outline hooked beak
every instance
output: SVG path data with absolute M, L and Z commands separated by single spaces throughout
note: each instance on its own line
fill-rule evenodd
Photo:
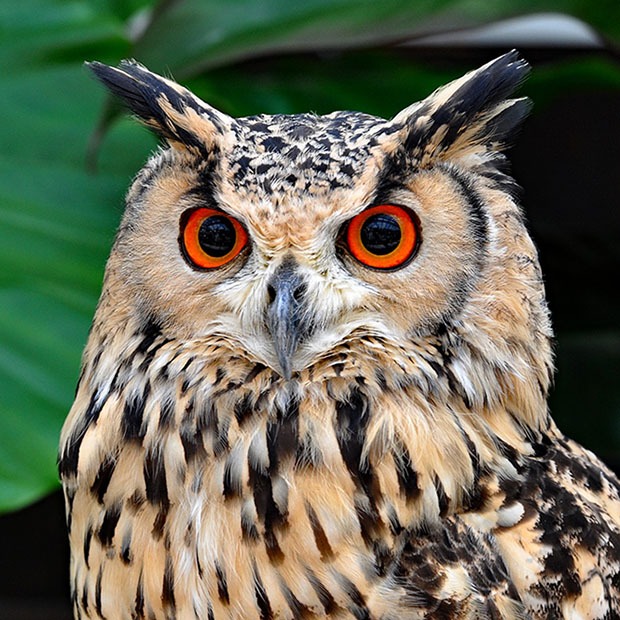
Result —
M 283 377 L 288 380 L 292 377 L 292 361 L 299 344 L 309 332 L 309 325 L 304 304 L 306 288 L 302 278 L 296 270 L 296 263 L 292 260 L 288 260 L 281 265 L 273 276 L 268 285 L 269 305 L 267 312 L 267 324 L 280 365 Z

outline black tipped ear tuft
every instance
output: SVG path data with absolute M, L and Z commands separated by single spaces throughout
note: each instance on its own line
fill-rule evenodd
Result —
M 100 82 L 106 86 L 111 93 L 123 101 L 132 112 L 142 119 L 146 121 L 150 120 L 153 116 L 153 104 L 148 101 L 154 99 L 154 97 L 141 81 L 137 80 L 130 72 L 106 65 L 96 61 L 86 63 L 89 69 L 93 72 Z M 124 69 L 129 68 L 129 63 L 124 62 L 120 65 Z M 134 69 L 139 69 L 136 64 Z
M 437 90 L 426 99 L 402 111 L 392 121 L 404 125 L 403 145 L 410 155 L 422 163 L 429 163 L 433 159 L 447 159 L 483 151 L 500 151 L 506 147 L 531 108 L 530 102 L 527 98 L 509 99 L 529 74 L 529 65 L 513 50 Z
M 233 123 L 232 119 L 203 102 L 186 89 L 175 83 L 151 72 L 137 62 L 124 60 L 117 68 L 97 62 L 86 63 L 100 81 L 116 96 L 120 98 L 135 115 L 173 146 L 194 148 L 203 151 L 211 151 L 218 134 L 224 134 Z

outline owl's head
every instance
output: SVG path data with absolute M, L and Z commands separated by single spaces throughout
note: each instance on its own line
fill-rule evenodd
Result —
M 493 390 L 518 392 L 520 380 L 544 395 L 548 386 L 550 330 L 537 256 L 513 197 L 515 185 L 504 171 L 504 149 L 530 108 L 527 98 L 510 98 L 529 70 L 513 51 L 456 80 L 387 120 L 356 112 L 336 112 L 322 117 L 310 114 L 232 118 L 206 104 L 184 88 L 129 61 L 115 69 L 95 62 L 90 66 L 98 78 L 168 145 L 154 155 L 137 177 L 129 193 L 126 210 L 108 266 L 100 312 L 108 322 L 131 323 L 135 329 L 154 324 L 171 340 L 213 342 L 224 365 L 228 355 L 269 366 L 286 381 L 340 365 L 375 364 L 385 381 L 406 381 L 408 377 L 446 372 L 470 405 L 484 406 L 497 397 Z

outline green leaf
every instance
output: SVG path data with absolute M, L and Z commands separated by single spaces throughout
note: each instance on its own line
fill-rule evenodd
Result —
M 29 1 L 15 4 L 11 15 L 5 3 L 0 11 L 0 22 L 9 43 L 0 54 L 9 54 L 31 46 L 29 61 L 0 75 L 0 286 L 0 500 L 0 511 L 14 509 L 40 497 L 58 485 L 55 461 L 60 428 L 71 404 L 82 349 L 101 286 L 103 269 L 121 212 L 124 194 L 131 178 L 155 143 L 151 135 L 128 120 L 113 127 L 100 157 L 100 174 L 87 173 L 84 154 L 104 96 L 80 62 L 60 62 L 55 52 L 72 49 L 79 37 L 100 41 L 110 32 L 108 14 L 99 23 L 87 3 L 66 3 L 62 6 Z M 26 24 L 26 4 L 35 11 Z M 54 61 L 41 59 L 54 54 Z M 117 44 L 112 36 L 110 50 Z M 73 31 L 77 37 L 64 36 Z
M 546 11 L 565 12 L 597 27 L 604 34 L 617 40 L 620 36 L 620 3 L 610 0 L 593 3 L 586 0 L 524 0 L 518 3 L 507 0 L 484 2 L 477 0 L 453 0 L 405 2 L 398 0 L 309 0 L 303 2 L 291 2 L 287 0 L 235 0 L 228 2 L 213 0 L 186 0 L 163 3 L 134 47 L 133 55 L 155 71 L 170 70 L 178 79 L 194 76 L 206 70 L 248 59 L 284 53 L 308 51 L 328 51 L 377 46 L 404 41 L 424 34 L 480 25 L 504 18 Z
M 59 431 L 71 403 L 72 393 L 67 389 L 77 378 L 80 346 L 85 340 L 89 324 L 88 312 L 75 310 L 69 304 L 56 298 L 55 294 L 2 287 L 0 291 L 0 382 L 3 386 L 0 410 L 2 429 L 0 436 L 0 509 L 11 509 L 33 500 L 58 485 L 54 467 Z
M 23 67 L 70 60 L 81 61 L 92 54 L 98 57 L 111 58 L 115 53 L 126 54 L 128 50 L 128 43 L 123 22 L 110 12 L 103 12 L 92 3 L 85 0 L 23 0 L 19 2 L 0 2 L 0 31 L 2 38 L 0 49 L 0 64 L 5 75 L 9 73 L 19 73 Z
M 202 76 L 185 82 L 190 88 L 205 100 L 235 116 L 241 116 L 262 113 L 292 113 L 308 111 L 326 113 L 339 109 L 355 109 L 380 116 L 389 117 L 414 101 L 427 95 L 440 85 L 460 74 L 458 68 L 440 70 L 422 67 L 390 51 L 360 52 L 334 54 L 327 59 L 308 55 L 278 58 L 213 70 Z

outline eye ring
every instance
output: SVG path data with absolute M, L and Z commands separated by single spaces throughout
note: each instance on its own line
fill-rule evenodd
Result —
M 400 268 L 408 264 L 415 255 L 420 243 L 420 223 L 416 215 L 408 208 L 391 204 L 381 204 L 367 209 L 353 218 L 348 222 L 345 234 L 345 241 L 350 254 L 359 262 L 369 268 L 380 270 L 392 270 Z
M 239 221 L 219 210 L 203 207 L 186 211 L 181 217 L 179 243 L 184 257 L 191 266 L 204 270 L 216 269 L 225 265 L 237 257 L 247 245 L 248 241 L 247 233 Z

